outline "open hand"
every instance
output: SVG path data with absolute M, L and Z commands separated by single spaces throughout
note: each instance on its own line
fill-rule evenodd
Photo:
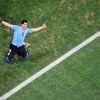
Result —
M 48 25 L 44 24 L 42 25 L 42 29 L 44 29 L 48 27 L 46 26 Z

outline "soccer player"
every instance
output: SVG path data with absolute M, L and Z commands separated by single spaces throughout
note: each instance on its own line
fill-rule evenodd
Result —
M 48 27 L 46 26 L 48 25 L 44 24 L 42 26 L 35 28 L 31 28 L 33 29 L 28 28 L 28 21 L 27 20 L 23 20 L 21 21 L 21 25 L 20 26 L 16 25 L 13 25 L 7 22 L 6 22 L 0 18 L 0 23 L 1 23 L 5 26 L 6 26 L 11 29 L 12 29 L 14 34 L 13 33 L 13 38 L 11 44 L 10 45 L 10 49 L 5 58 L 5 60 L 7 63 L 11 62 L 12 59 L 15 54 L 20 55 L 18 56 L 22 56 L 26 61 L 28 58 L 28 53 L 25 46 L 25 42 L 24 41 L 25 37 L 28 33 L 37 32 Z

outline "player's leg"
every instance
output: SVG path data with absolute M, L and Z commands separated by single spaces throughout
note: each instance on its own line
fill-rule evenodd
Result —
M 11 62 L 11 61 L 13 57 L 16 53 L 16 52 L 11 49 L 7 52 L 5 59 L 5 60 L 7 63 Z
M 28 58 L 28 53 L 24 45 L 23 46 L 19 48 L 19 53 L 18 54 L 22 55 L 25 60 L 29 59 Z
M 10 49 L 7 53 L 5 59 L 5 60 L 7 63 L 11 62 L 11 61 L 13 57 L 16 53 L 16 49 L 11 43 L 10 45 Z

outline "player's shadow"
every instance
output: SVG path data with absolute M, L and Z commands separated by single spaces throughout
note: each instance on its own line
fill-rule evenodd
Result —
M 45 57 L 48 53 L 48 51 L 42 52 L 36 51 L 38 52 L 36 52 L 33 54 L 29 55 L 29 60 L 33 62 L 34 61 L 36 61 Z

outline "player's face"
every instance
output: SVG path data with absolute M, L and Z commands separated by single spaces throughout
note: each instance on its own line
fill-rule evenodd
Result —
M 28 23 L 24 23 L 20 25 L 22 26 L 21 27 L 24 29 L 26 29 L 28 27 Z

